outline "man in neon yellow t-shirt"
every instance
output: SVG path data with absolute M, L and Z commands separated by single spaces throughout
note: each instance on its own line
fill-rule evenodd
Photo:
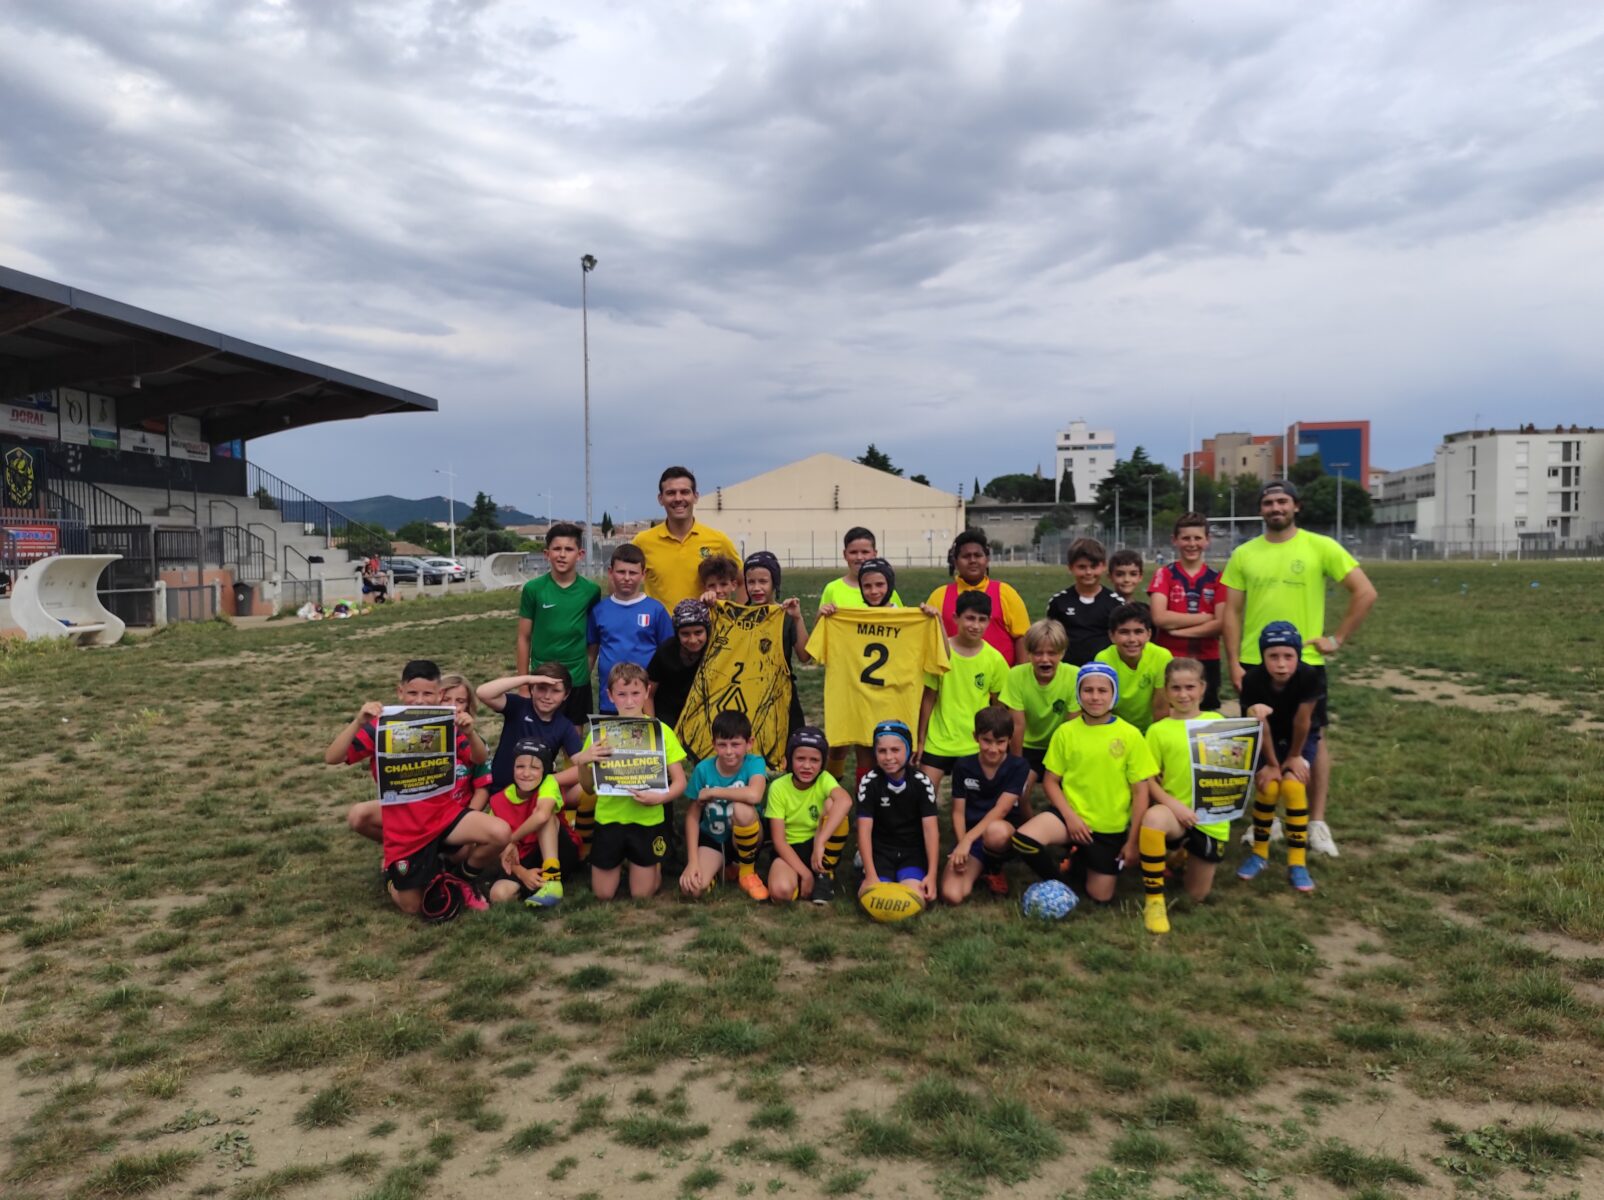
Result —
M 680 601 L 699 597 L 702 590 L 698 582 L 697 569 L 702 561 L 714 556 L 724 556 L 739 564 L 741 556 L 728 535 L 695 520 L 695 505 L 699 495 L 694 474 L 685 466 L 670 466 L 660 476 L 658 499 L 665 512 L 665 522 L 638 533 L 632 542 L 645 554 L 645 591 L 671 612 Z
M 1354 558 L 1336 540 L 1297 528 L 1298 489 L 1287 480 L 1272 480 L 1260 490 L 1260 511 L 1266 532 L 1235 549 L 1220 579 L 1228 590 L 1221 635 L 1233 685 L 1240 692 L 1246 666 L 1259 663 L 1258 635 L 1271 621 L 1290 621 L 1303 637 L 1303 660 L 1316 668 L 1325 685 L 1325 659 L 1338 651 L 1360 627 L 1377 598 L 1376 590 Z M 1325 818 L 1330 779 L 1329 739 L 1322 739 L 1314 766 L 1310 796 L 1309 849 L 1335 857 L 1338 852 Z M 1325 635 L 1325 579 L 1340 582 L 1349 594 L 1348 606 L 1335 633 Z M 1321 726 L 1327 724 L 1324 700 L 1314 717 Z

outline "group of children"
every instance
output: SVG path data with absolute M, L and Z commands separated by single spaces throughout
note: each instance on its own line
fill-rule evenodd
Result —
M 475 688 L 426 661 L 408 662 L 397 692 L 401 704 L 456 706 L 458 780 L 450 797 L 425 805 L 356 804 L 347 818 L 352 829 L 383 844 L 388 888 L 401 910 L 433 916 L 498 902 L 560 903 L 565 875 L 583 865 L 597 899 L 656 894 L 665 861 L 683 855 L 680 892 L 701 898 L 727 877 L 754 901 L 830 903 L 853 829 L 861 892 L 884 882 L 903 884 L 926 902 L 964 903 L 978 885 L 1006 896 L 1005 862 L 1016 859 L 1041 879 L 1064 879 L 1097 905 L 1112 902 L 1119 873 L 1140 864 L 1148 930 L 1168 932 L 1165 877 L 1174 874 L 1194 902 L 1208 896 L 1229 830 L 1194 814 L 1187 722 L 1219 718 L 1220 575 L 1206 564 L 1207 521 L 1188 513 L 1175 526 L 1176 561 L 1158 571 L 1148 589 L 1152 607 L 1135 600 L 1145 571 L 1140 556 L 1081 538 L 1067 554 L 1074 583 L 1050 599 L 1045 617 L 1032 623 L 1014 589 L 989 578 L 985 536 L 965 530 L 948 556 L 954 578 L 919 607 L 945 625 L 951 670 L 927 677 L 916 725 L 882 720 L 858 752 L 856 785 L 846 783 L 846 747 L 831 746 L 794 699 L 783 771 L 772 777 L 744 712 L 719 712 L 711 722 L 712 755 L 693 764 L 674 732 L 708 643 L 714 604 L 731 598 L 783 607 L 785 664 L 808 661 L 808 629 L 796 599 L 779 599 L 781 564 L 765 551 L 739 563 L 713 555 L 700 564 L 701 595 L 667 608 L 642 592 L 643 560 L 634 545 L 619 546 L 609 563 L 609 595 L 578 575 L 580 530 L 556 524 L 547 537 L 551 571 L 524 589 L 517 651 L 531 669 Z M 1249 669 L 1240 690 L 1244 714 L 1261 720 L 1267 732 L 1253 810 L 1252 850 L 1238 874 L 1249 881 L 1264 871 L 1277 803 L 1284 801 L 1290 885 L 1302 893 L 1314 890 L 1306 864 L 1307 782 L 1320 735 L 1323 683 L 1301 660 L 1298 628 L 1274 621 L 1259 636 L 1262 664 Z M 588 769 L 613 751 L 581 729 L 591 712 L 657 719 L 667 764 L 667 787 L 620 796 L 596 794 Z M 901 606 L 894 570 L 861 527 L 844 537 L 845 574 L 824 587 L 819 612 Z M 329 763 L 372 759 L 380 704 L 369 702 L 327 748 Z M 502 733 L 493 758 L 475 727 L 479 703 L 503 715 Z M 952 849 L 941 860 L 938 797 L 950 780 Z M 599 667 L 600 700 L 592 710 L 590 672 Z M 765 840 L 770 848 L 767 872 L 758 868 Z

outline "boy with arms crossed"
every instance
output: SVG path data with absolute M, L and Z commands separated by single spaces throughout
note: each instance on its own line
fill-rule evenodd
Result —
M 1193 901 L 1201 904 L 1208 895 L 1229 834 L 1228 821 L 1200 825 L 1194 807 L 1191 748 L 1186 729 L 1188 720 L 1221 720 L 1222 714 L 1200 709 L 1207 682 L 1202 664 L 1192 658 L 1173 659 L 1166 667 L 1165 684 L 1170 716 L 1156 721 L 1146 733 L 1147 745 L 1160 769 L 1159 777 L 1148 782 L 1148 806 L 1140 825 L 1139 846 L 1145 895 L 1144 922 L 1150 934 L 1169 933 L 1163 876 L 1169 849 L 1177 846 L 1187 851 L 1183 888 Z
M 586 637 L 589 611 L 601 599 L 599 585 L 578 575 L 583 535 L 578 526 L 563 521 L 548 527 L 545 553 L 551 568 L 548 573 L 526 582 L 520 594 L 515 670 L 530 671 L 536 661 L 559 661 L 569 673 L 571 689 L 563 711 L 572 723 L 582 725 L 595 706 L 590 677 L 592 662 L 587 649 Z
M 1113 667 L 1095 662 L 1081 667 L 1077 675 L 1081 719 L 1064 723 L 1054 735 L 1045 760 L 1044 789 L 1052 808 L 1029 819 L 1013 837 L 1013 849 L 1041 879 L 1061 879 L 1069 864 L 1060 848 L 1068 846 L 1074 860 L 1084 864 L 1086 894 L 1101 905 L 1111 902 L 1121 867 L 1139 856 L 1137 832 L 1147 807 L 1147 781 L 1159 773 L 1140 731 L 1115 715 L 1119 682 Z
M 832 774 L 824 769 L 829 749 L 823 730 L 805 725 L 794 732 L 787 743 L 787 773 L 772 781 L 766 811 L 775 857 L 770 869 L 769 892 L 774 902 L 782 904 L 807 897 L 820 906 L 833 900 L 833 871 L 845 844 L 851 799 Z
M 970 894 L 978 878 L 984 878 L 991 893 L 1005 896 L 1009 888 L 1000 866 L 1011 853 L 1012 834 L 1031 816 L 1023 801 L 1031 769 L 1025 759 L 1010 753 L 1010 742 L 1014 732 L 1014 714 L 998 704 L 977 712 L 974 727 L 978 747 L 977 754 L 958 759 L 952 774 L 952 819 L 955 841 L 941 885 L 943 899 L 950 904 L 961 904 Z
M 717 881 L 732 853 L 739 864 L 738 883 L 757 902 L 769 898 L 754 868 L 761 839 L 761 814 L 767 782 L 767 765 L 761 757 L 751 753 L 752 725 L 745 712 L 725 711 L 717 714 L 710 725 L 714 755 L 696 764 L 684 789 L 689 803 L 685 818 L 686 867 L 679 882 L 683 893 L 694 898 L 705 895 Z
M 1226 593 L 1218 572 L 1204 561 L 1210 541 L 1206 517 L 1190 511 L 1177 519 L 1172 535 L 1176 561 L 1157 570 L 1148 588 L 1152 619 L 1156 629 L 1154 640 L 1173 655 L 1190 657 L 1202 663 L 1207 683 L 1201 707 L 1207 712 L 1218 708 L 1221 674 L 1219 641 Z

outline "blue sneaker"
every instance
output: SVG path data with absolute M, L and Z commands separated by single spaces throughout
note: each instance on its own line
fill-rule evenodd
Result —
M 1312 894 L 1315 890 L 1315 886 L 1306 866 L 1293 866 L 1288 868 L 1288 879 L 1291 886 L 1301 894 Z
M 1239 868 L 1237 874 L 1238 878 L 1245 881 L 1252 881 L 1268 867 L 1268 859 L 1255 853 L 1250 853 Z
M 553 880 L 545 883 L 524 901 L 527 907 L 554 907 L 562 901 L 564 893 L 562 882 Z

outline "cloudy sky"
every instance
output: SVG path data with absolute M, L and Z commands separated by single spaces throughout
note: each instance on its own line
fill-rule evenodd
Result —
M 444 492 L 437 466 L 526 509 L 581 512 L 580 254 L 601 260 L 589 283 L 597 510 L 628 518 L 652 512 L 657 467 L 676 459 L 696 466 L 705 490 L 821 449 L 856 455 L 870 440 L 941 487 L 1052 463 L 1053 431 L 1080 415 L 1177 462 L 1194 413 L 1198 433 L 1368 416 L 1378 465 L 1426 461 L 1441 431 L 1469 426 L 1604 418 L 1604 12 L 1595 2 L 1091 3 L 691 3 L 270 0 L 16 0 L 0 8 L 0 262 L 436 396 L 441 412 L 322 426 L 253 443 L 256 460 L 325 498 Z

